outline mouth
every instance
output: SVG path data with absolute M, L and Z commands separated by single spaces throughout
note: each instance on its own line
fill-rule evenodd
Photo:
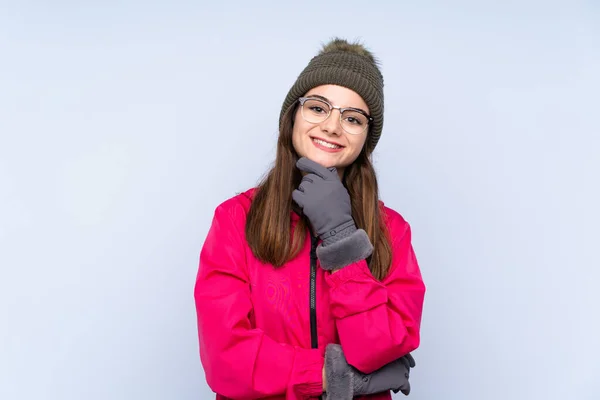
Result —
M 315 144 L 319 147 L 323 147 L 332 150 L 340 150 L 344 148 L 342 145 L 324 140 L 319 138 L 311 137 L 312 140 L 314 144 Z

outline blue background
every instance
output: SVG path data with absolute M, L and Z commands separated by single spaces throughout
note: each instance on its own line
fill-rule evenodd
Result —
M 411 379 L 413 400 L 600 399 L 599 239 L 600 169 L 600 5 L 594 1 L 395 1 L 196 2 L 175 0 L 168 2 L 114 1 L 1 2 L 0 17 L 0 399 L 212 399 L 198 357 L 193 289 L 199 253 L 217 203 L 255 184 L 273 161 L 279 111 L 287 90 L 321 44 L 336 35 L 363 41 L 380 58 L 385 79 L 386 120 L 375 158 L 383 201 L 403 214 L 413 226 L 414 243 L 428 289 L 422 323 L 422 340 Z

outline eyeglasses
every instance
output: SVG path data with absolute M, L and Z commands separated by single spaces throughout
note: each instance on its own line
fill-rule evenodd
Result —
M 303 117 L 307 122 L 316 124 L 324 122 L 330 116 L 333 109 L 339 110 L 340 114 L 340 123 L 344 131 L 353 135 L 359 135 L 363 133 L 367 130 L 369 124 L 374 119 L 360 109 L 349 107 L 341 108 L 343 107 L 334 106 L 328 102 L 322 99 L 314 97 L 301 97 L 298 100 L 301 105 L 301 113 Z

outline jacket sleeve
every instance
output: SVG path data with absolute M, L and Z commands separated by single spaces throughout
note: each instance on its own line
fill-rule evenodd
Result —
M 390 232 L 392 251 L 392 263 L 387 277 L 382 281 L 376 280 L 371 273 L 365 260 L 361 260 L 325 276 L 330 292 L 332 314 L 336 320 L 336 324 L 341 344 L 349 364 L 364 373 L 370 373 L 416 349 L 419 345 L 420 337 L 420 327 L 425 288 L 411 242 L 411 232 L 409 224 L 399 217 L 403 223 L 396 222 L 398 232 Z M 365 352 L 365 343 L 369 344 Z
M 214 392 L 232 399 L 252 399 L 285 394 L 287 399 L 299 399 L 317 397 L 322 394 L 322 370 L 324 362 L 323 354 L 319 350 L 300 348 L 274 341 L 260 329 L 253 327 L 251 316 L 253 307 L 250 292 L 250 284 L 246 266 L 245 249 L 247 245 L 240 227 L 235 226 L 231 213 L 242 212 L 242 207 L 226 209 L 222 204 L 216 210 L 211 227 L 201 251 L 199 269 L 194 291 L 199 337 L 200 356 L 208 385 Z

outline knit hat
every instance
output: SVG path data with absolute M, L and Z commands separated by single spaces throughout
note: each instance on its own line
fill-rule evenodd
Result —
M 289 91 L 284 101 L 279 120 L 280 127 L 285 113 L 298 99 L 317 86 L 329 84 L 342 86 L 352 90 L 359 94 L 368 106 L 370 115 L 373 119 L 370 128 L 370 141 L 372 150 L 377 143 L 381 135 L 383 124 L 384 105 L 383 78 L 378 66 L 378 62 L 372 53 L 359 43 L 350 43 L 343 39 L 336 38 L 325 44 L 317 55 L 313 57 L 305 69 L 301 72 L 296 81 Z

